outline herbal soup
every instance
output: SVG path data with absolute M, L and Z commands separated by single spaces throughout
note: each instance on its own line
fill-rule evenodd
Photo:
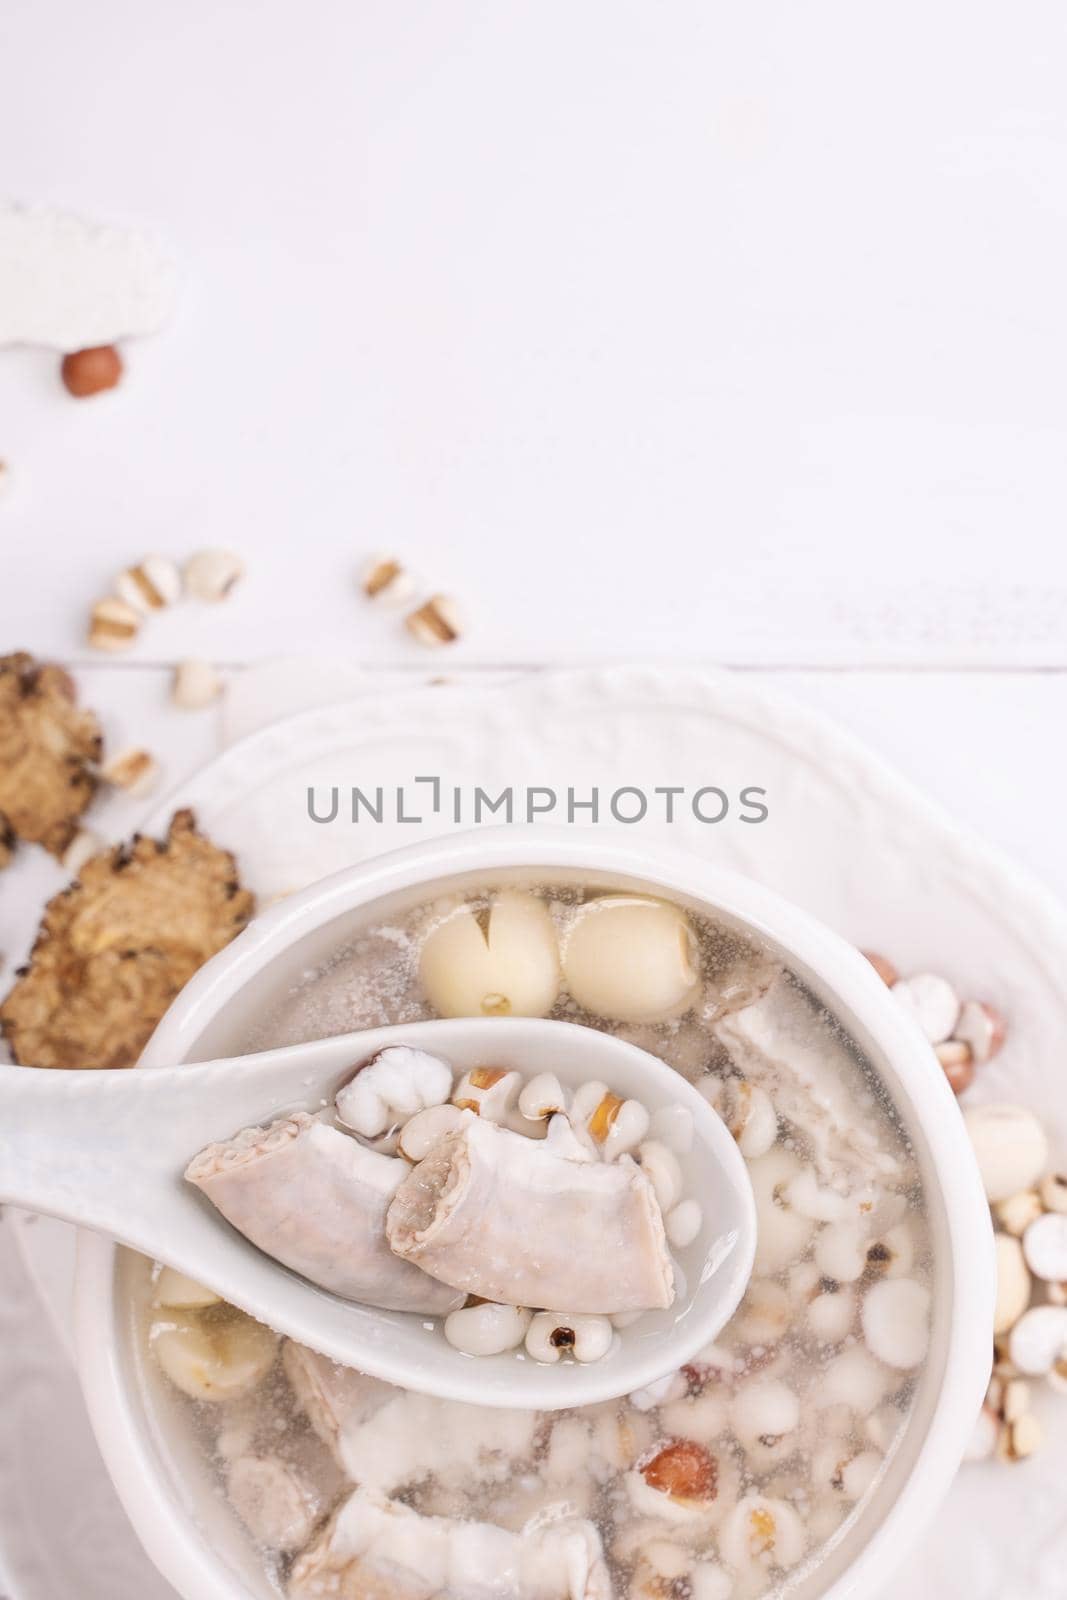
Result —
M 249 1050 L 439 1015 L 548 1015 L 608 1030 L 657 1054 L 698 1087 L 724 1118 L 749 1166 L 759 1215 L 755 1272 L 741 1307 L 718 1341 L 682 1370 L 616 1402 L 552 1414 L 476 1407 L 401 1391 L 284 1341 L 168 1270 L 153 1269 L 144 1333 L 151 1358 L 180 1393 L 224 1494 L 257 1545 L 278 1592 L 299 1600 L 752 1600 L 786 1591 L 824 1552 L 870 1495 L 902 1431 L 928 1343 L 930 1251 L 916 1161 L 884 1089 L 833 1020 L 778 961 L 713 921 L 649 896 L 508 885 L 441 899 L 366 926 L 321 969 L 307 972 L 244 1043 Z M 599 1084 L 566 1096 L 539 1083 L 473 1084 L 447 1077 L 428 1104 L 397 1110 L 387 1093 L 363 1096 L 343 1135 L 396 1162 L 432 1159 L 434 1137 L 455 1138 L 455 1114 L 524 1140 L 567 1141 L 579 1161 L 622 1162 L 652 1196 L 668 1252 L 682 1258 L 698 1224 L 677 1180 L 693 1134 L 684 1117 L 649 1117 Z M 461 1295 L 440 1310 L 452 1342 L 472 1356 L 513 1347 L 523 1360 L 597 1360 L 640 1314 L 550 1313 Z M 406 1153 L 403 1133 L 422 1119 L 425 1135 Z

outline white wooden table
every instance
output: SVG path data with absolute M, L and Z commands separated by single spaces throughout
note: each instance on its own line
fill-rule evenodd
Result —
M 169 718 L 157 663 L 196 653 L 229 663 L 309 648 L 415 671 L 430 664 L 393 624 L 360 603 L 352 575 L 368 550 L 390 548 L 463 603 L 470 625 L 448 668 L 647 657 L 703 659 L 781 674 L 795 691 L 837 713 L 971 822 L 1067 888 L 1059 818 L 1067 659 L 1067 314 L 1067 112 L 1063 7 L 1039 0 L 1010 18 L 995 4 L 902 2 L 883 18 L 839 0 L 745 10 L 689 0 L 654 8 L 629 0 L 407 0 L 328 1 L 297 17 L 286 0 L 223 8 L 193 0 L 172 16 L 117 1 L 11 0 L 0 50 L 0 139 L 11 196 L 155 228 L 185 279 L 178 319 L 164 336 L 131 349 L 125 387 L 81 405 L 61 392 L 50 352 L 0 354 L 0 448 L 13 484 L 0 509 L 0 640 L 85 665 L 84 612 L 120 566 L 148 550 L 233 544 L 250 565 L 238 600 L 157 621 L 129 657 L 82 672 L 86 695 L 132 738 L 164 750 L 174 773 L 211 753 L 211 718 Z
M 840 718 L 969 825 L 1013 852 L 1066 895 L 1067 532 L 1067 24 L 1057 0 L 1008 11 L 985 0 L 903 1 L 883 13 L 842 0 L 754 7 L 610 0 L 379 0 L 132 6 L 125 0 L 8 0 L 0 30 L 0 141 L 9 196 L 154 228 L 180 263 L 180 315 L 164 336 L 128 350 L 128 379 L 116 394 L 77 404 L 61 392 L 51 352 L 0 352 L 0 454 L 12 471 L 0 514 L 0 649 L 22 647 L 69 662 L 113 741 L 149 745 L 174 783 L 219 748 L 218 713 L 177 713 L 166 702 L 170 663 L 201 654 L 233 670 L 275 654 L 333 652 L 389 675 L 642 658 L 705 660 L 768 676 Z M 128 656 L 105 660 L 84 649 L 84 615 L 121 566 L 154 548 L 180 555 L 208 543 L 241 550 L 249 576 L 226 606 L 178 609 L 155 622 Z M 353 574 L 373 549 L 392 550 L 464 606 L 463 642 L 432 657 L 356 594 Z M 52 887 L 46 869 L 24 865 L 0 878 L 0 943 L 13 900 Z

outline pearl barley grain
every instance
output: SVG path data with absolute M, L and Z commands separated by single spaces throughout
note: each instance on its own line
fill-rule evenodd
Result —
M 865 1230 L 860 1223 L 851 1220 L 825 1226 L 817 1237 L 814 1249 L 814 1260 L 822 1275 L 838 1283 L 851 1283 L 859 1280 L 867 1267 L 867 1240 Z
M 434 595 L 422 606 L 407 616 L 405 624 L 409 633 L 420 643 L 427 646 L 441 646 L 455 642 L 460 636 L 461 631 L 458 608 L 450 597 L 443 595 Z
M 366 598 L 384 606 L 398 606 L 407 601 L 414 594 L 415 582 L 410 572 L 395 558 L 387 555 L 379 554 L 370 558 L 363 568 L 360 581 L 361 589 Z
M 661 1210 L 667 1216 L 681 1200 L 683 1180 L 680 1166 L 674 1154 L 658 1141 L 649 1140 L 641 1145 L 638 1154 L 639 1164 L 651 1183 Z
M 120 599 L 143 614 L 172 605 L 180 598 L 182 590 L 182 578 L 176 563 L 162 555 L 147 555 L 138 565 L 125 569 L 116 580 L 116 591 Z
M 808 1326 L 817 1339 L 828 1344 L 836 1344 L 845 1339 L 851 1330 L 855 1316 L 856 1303 L 853 1291 L 839 1288 L 834 1292 L 825 1292 L 812 1299 L 807 1311 Z
M 748 1570 L 753 1562 L 760 1561 L 787 1568 L 800 1561 L 808 1543 L 803 1520 L 787 1502 L 755 1494 L 742 1498 L 725 1520 L 718 1542 L 720 1551 L 726 1563 L 740 1570 Z
M 223 686 L 222 678 L 210 663 L 196 659 L 188 659 L 179 663 L 175 669 L 172 691 L 173 704 L 183 709 L 202 709 L 219 697 Z
M 695 1200 L 684 1200 L 673 1208 L 665 1217 L 665 1229 L 669 1242 L 677 1249 L 684 1249 L 696 1239 L 702 1225 L 702 1210 Z
M 892 1368 L 909 1370 L 921 1364 L 927 1351 L 929 1336 L 930 1292 L 925 1286 L 912 1279 L 881 1280 L 868 1290 L 861 1309 L 861 1319 L 865 1340 L 873 1355 Z
M 800 1405 L 796 1394 L 789 1386 L 778 1380 L 759 1380 L 741 1387 L 732 1404 L 730 1416 L 735 1434 L 741 1443 L 750 1447 L 761 1441 L 777 1441 L 795 1431 L 800 1422 Z
M 522 1086 L 521 1074 L 501 1068 L 474 1068 L 457 1080 L 451 1095 L 451 1105 L 470 1111 L 484 1120 L 499 1125 L 507 1124 L 516 1107 L 518 1095 Z
M 518 1108 L 521 1116 L 528 1121 L 537 1122 L 545 1120 L 558 1113 L 566 1113 L 568 1098 L 557 1076 L 549 1071 L 535 1075 L 523 1088 L 518 1097 Z
M 181 573 L 178 569 L 178 564 L 165 555 L 148 555 L 135 566 L 128 566 L 115 580 L 115 591 L 120 599 L 145 614 L 162 609 L 181 599 Z
M 623 1155 L 631 1153 L 644 1139 L 649 1127 L 649 1115 L 645 1107 L 636 1100 L 621 1101 L 619 1097 L 609 1094 L 603 1098 L 590 1117 L 586 1126 L 586 1132 L 595 1146 L 599 1148 L 605 1161 L 610 1162 Z
M 855 1344 L 845 1347 L 826 1367 L 815 1398 L 817 1408 L 822 1411 L 839 1407 L 864 1416 L 875 1410 L 897 1384 L 882 1364 L 874 1360 L 862 1346 Z
M 222 549 L 205 549 L 195 553 L 187 562 L 184 571 L 185 590 L 194 598 L 211 603 L 219 602 L 227 598 L 244 573 L 244 564 L 240 556 L 233 551 Z
M 523 1308 L 488 1302 L 463 1307 L 449 1314 L 444 1321 L 444 1336 L 455 1349 L 472 1356 L 486 1356 L 500 1354 L 516 1348 L 522 1344 L 531 1320 L 531 1313 Z
M 141 614 L 123 600 L 111 596 L 97 602 L 91 610 L 87 643 L 94 649 L 112 653 L 128 649 L 135 641 L 141 628 Z
M 526 1351 L 537 1361 L 554 1364 L 567 1355 L 582 1363 L 597 1361 L 607 1354 L 614 1340 L 614 1329 L 608 1317 L 592 1314 L 573 1315 L 544 1311 L 533 1315 L 525 1336 Z

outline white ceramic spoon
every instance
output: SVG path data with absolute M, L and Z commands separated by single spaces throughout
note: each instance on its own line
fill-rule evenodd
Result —
M 592 1403 L 627 1393 L 681 1367 L 720 1332 L 742 1298 L 752 1267 L 756 1238 L 755 1206 L 745 1164 L 722 1120 L 695 1089 L 659 1059 L 610 1035 L 568 1023 L 524 1017 L 429 1021 L 347 1035 L 233 1059 L 139 1071 L 62 1071 L 0 1066 L 0 1200 L 100 1231 L 198 1280 L 257 1319 L 345 1364 L 412 1389 L 472 1403 L 554 1409 Z M 458 1073 L 480 1066 L 507 1066 L 528 1076 L 551 1069 L 570 1088 L 597 1077 L 622 1097 L 640 1099 L 648 1109 L 683 1106 L 692 1117 L 692 1149 L 680 1155 L 686 1196 L 699 1202 L 704 1220 L 696 1240 L 675 1255 L 681 1270 L 675 1304 L 667 1311 L 648 1312 L 618 1336 L 610 1353 L 597 1363 L 540 1364 L 517 1352 L 474 1359 L 451 1348 L 434 1320 L 348 1302 L 315 1287 L 247 1242 L 182 1175 L 202 1147 L 293 1109 L 322 1110 L 361 1063 L 389 1044 L 412 1044 L 446 1059 Z

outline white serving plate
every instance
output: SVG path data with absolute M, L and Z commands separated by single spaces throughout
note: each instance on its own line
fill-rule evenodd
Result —
M 285 892 L 339 867 L 453 823 L 441 814 L 423 823 L 312 823 L 306 813 L 306 786 L 405 787 L 414 800 L 413 778 L 436 773 L 450 787 L 571 786 L 584 799 L 595 783 L 605 795 L 622 785 L 717 785 L 733 795 L 748 784 L 765 788 L 771 817 L 756 827 L 730 817 L 714 827 L 687 815 L 671 824 L 649 818 L 626 832 L 670 841 L 752 875 L 790 897 L 860 945 L 881 949 L 907 969 L 941 970 L 965 992 L 997 1001 L 1010 1018 L 1009 1045 L 982 1074 L 974 1097 L 1017 1099 L 1038 1106 L 1060 1151 L 1067 1152 L 1067 1079 L 1062 1066 L 1062 1040 L 1067 1030 L 1067 912 L 1011 862 L 970 837 L 866 749 L 825 719 L 745 679 L 721 673 L 630 668 L 538 675 L 504 685 L 419 687 L 313 707 L 250 735 L 197 775 L 145 823 L 150 830 L 163 826 L 174 803 L 191 804 L 212 837 L 238 851 L 245 880 L 264 898 Z M 933 1532 L 893 1588 L 918 1600 L 1062 1600 L 1062 1573 L 1067 1567 L 1067 1507 L 1058 1488 L 1067 1472 L 1067 1401 L 1042 1397 L 1051 1439 L 1043 1453 L 1025 1466 L 965 1467 Z M 66 1315 L 68 1239 L 55 1225 L 19 1229 L 23 1251 L 62 1323 Z M 55 1562 L 68 1561 L 70 1590 L 92 1600 L 71 1528 L 71 1508 L 56 1508 Z M 15 1567 L 15 1600 L 56 1600 L 59 1588 L 42 1588 Z M 96 1534 L 120 1546 L 133 1534 L 116 1518 Z M 12 1503 L 0 1478 L 0 1553 L 12 1545 L 3 1523 Z M 56 1451 L 76 1423 L 56 1424 Z M 310 692 L 325 700 L 327 685 Z

